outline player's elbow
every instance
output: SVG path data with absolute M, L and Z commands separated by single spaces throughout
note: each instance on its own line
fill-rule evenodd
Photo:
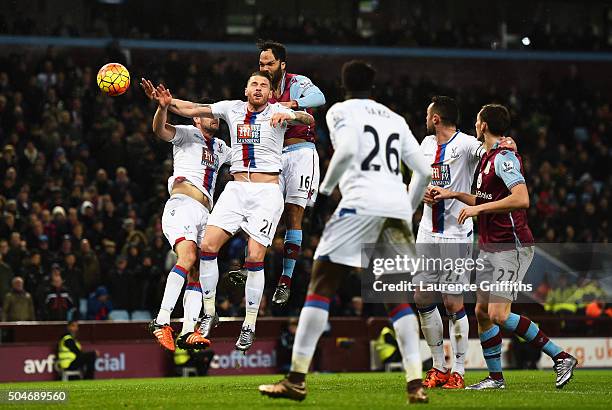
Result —
M 515 199 L 515 207 L 518 209 L 525 209 L 529 208 L 530 204 L 529 194 L 520 194 L 522 195 L 517 195 Z

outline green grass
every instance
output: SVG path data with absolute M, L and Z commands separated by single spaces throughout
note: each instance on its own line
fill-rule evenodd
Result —
M 280 376 L 220 376 L 199 378 L 125 379 L 86 381 L 0 384 L 0 391 L 15 389 L 57 390 L 66 389 L 69 393 L 68 404 L 50 404 L 28 405 L 29 409 L 46 407 L 99 409 L 133 408 L 142 409 L 197 408 L 231 410 L 244 409 L 398 409 L 405 408 L 405 382 L 401 373 L 343 373 L 339 374 L 315 374 L 308 378 L 309 396 L 301 403 L 278 399 L 274 400 L 260 395 L 256 389 L 259 384 L 277 381 Z M 562 390 L 555 389 L 553 371 L 505 371 L 507 386 L 505 391 L 447 391 L 436 389 L 430 392 L 430 403 L 422 408 L 433 409 L 443 408 L 451 410 L 462 408 L 485 409 L 509 408 L 568 409 L 612 408 L 612 371 L 596 371 L 578 370 L 572 381 Z M 485 372 L 468 372 L 467 383 L 476 382 L 485 376 Z M 3 403 L 2 408 L 14 407 Z

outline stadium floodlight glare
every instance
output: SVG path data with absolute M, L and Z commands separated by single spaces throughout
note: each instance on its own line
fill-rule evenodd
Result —
M 524 46 L 529 46 L 531 43 L 531 41 L 529 37 L 523 37 L 521 41 Z

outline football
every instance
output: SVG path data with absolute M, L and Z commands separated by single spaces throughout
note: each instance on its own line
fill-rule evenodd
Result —
M 127 90 L 130 84 L 130 76 L 129 72 L 122 64 L 116 63 L 109 63 L 100 68 L 97 75 L 97 84 L 103 92 L 110 96 L 118 96 L 124 94 Z

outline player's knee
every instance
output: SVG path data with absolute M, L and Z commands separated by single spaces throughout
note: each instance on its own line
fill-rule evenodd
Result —
M 218 252 L 220 247 L 211 239 L 205 237 L 201 244 L 201 251 L 206 252 L 214 253 Z
M 424 292 L 416 290 L 414 294 L 415 303 L 417 304 L 417 307 L 422 308 L 426 307 L 432 304 L 432 302 L 433 298 L 432 298 L 430 293 L 428 292 Z
M 463 299 L 454 295 L 448 295 L 444 297 L 444 305 L 447 312 L 451 313 L 455 313 L 462 309 L 463 307 Z
M 246 263 L 247 262 L 260 262 L 264 261 L 265 256 L 266 252 L 266 248 L 262 246 L 260 247 L 251 247 L 247 250 L 247 254 L 245 258 Z
M 477 303 L 475 309 L 475 313 L 478 321 L 480 322 L 485 321 L 490 319 L 488 314 L 488 310 L 486 305 L 480 304 Z
M 506 321 L 508 318 L 509 314 L 504 310 L 506 309 L 500 309 L 495 307 L 489 306 L 488 315 L 489 316 L 491 321 L 498 325 L 503 325 Z

